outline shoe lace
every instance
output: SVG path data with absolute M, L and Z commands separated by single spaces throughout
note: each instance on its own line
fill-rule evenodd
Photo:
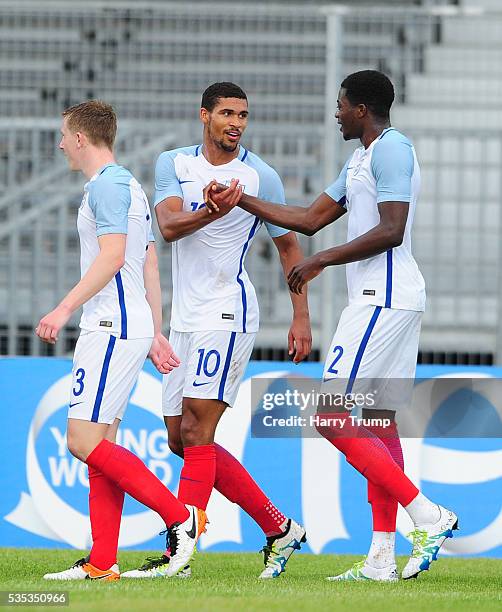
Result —
M 77 560 L 71 567 L 71 568 L 75 568 L 80 567 L 84 565 L 90 561 L 90 557 L 88 555 L 87 557 Z
M 259 552 L 264 554 L 264 565 L 267 566 L 269 562 L 273 562 L 278 553 L 274 546 L 275 542 L 267 538 L 267 542 Z
M 407 536 L 412 538 L 413 546 L 411 557 L 415 558 L 419 558 L 422 554 L 422 550 L 425 546 L 427 541 L 427 532 L 422 530 L 417 529 L 407 534 Z
M 159 533 L 159 535 L 165 535 L 166 537 L 166 550 L 170 551 L 171 543 L 170 545 L 171 539 L 171 528 L 167 528 Z M 171 551 L 171 555 L 175 553 L 172 553 Z
M 167 530 L 167 534 L 166 539 L 167 546 L 170 550 L 171 557 L 176 556 L 177 552 L 179 541 L 178 531 L 182 523 L 175 523 L 171 528 Z
M 365 558 L 360 561 L 355 563 L 354 564 L 351 569 L 352 571 L 357 573 L 357 572 L 361 571 L 366 562 L 366 558 Z
M 169 563 L 169 558 L 165 554 L 160 557 L 146 557 L 146 563 L 139 568 L 140 571 L 146 571 Z

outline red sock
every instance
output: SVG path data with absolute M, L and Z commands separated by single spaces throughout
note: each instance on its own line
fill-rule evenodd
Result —
M 96 447 L 87 458 L 86 464 L 99 471 L 124 491 L 140 502 L 158 513 L 169 527 L 176 522 L 184 522 L 190 514 L 186 508 L 145 465 L 139 458 L 126 449 L 109 441 L 104 439 Z
M 276 535 L 282 533 L 284 525 L 287 519 L 271 502 L 244 467 L 227 450 L 215 443 L 216 455 L 216 473 L 214 487 L 230 501 L 237 504 L 254 519 L 264 532 L 266 536 Z
M 89 508 L 93 543 L 90 555 L 90 563 L 101 570 L 107 570 L 117 562 L 117 552 L 120 527 L 124 498 L 124 491 L 94 468 L 89 467 Z
M 371 505 L 372 509 L 373 523 L 373 530 L 383 532 L 395 532 L 396 528 L 396 521 L 398 506 L 398 502 L 388 494 L 386 490 L 374 484 L 368 480 L 368 501 Z M 402 449 L 397 429 L 396 423 L 392 422 L 389 427 L 369 426 L 366 428 L 382 441 L 392 457 L 402 470 L 404 470 L 404 463 Z
M 331 413 L 327 414 L 319 414 L 320 419 L 347 419 L 343 427 L 328 425 L 318 427 L 318 431 L 330 442 L 344 454 L 348 462 L 366 478 L 374 484 L 385 489 L 388 494 L 399 502 L 402 506 L 406 506 L 418 495 L 419 491 L 396 463 L 383 443 L 364 427 L 352 425 L 346 413 L 338 414 Z
M 215 481 L 216 463 L 216 453 L 214 443 L 209 445 L 193 446 L 184 448 L 184 464 L 181 473 L 178 494 L 178 499 L 183 503 L 192 505 L 203 510 L 206 509 Z

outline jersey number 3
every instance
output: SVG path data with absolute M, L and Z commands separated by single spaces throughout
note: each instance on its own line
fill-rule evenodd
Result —
M 78 396 L 81 395 L 84 389 L 84 385 L 85 371 L 83 368 L 80 368 L 76 370 L 75 375 L 75 379 L 76 387 L 73 387 L 72 391 L 74 396 Z

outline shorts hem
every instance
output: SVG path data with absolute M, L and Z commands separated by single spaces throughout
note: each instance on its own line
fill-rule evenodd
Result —
M 85 416 L 81 415 L 70 415 L 66 418 L 71 419 L 80 420 L 90 422 L 94 422 L 98 424 L 105 424 L 109 425 L 113 424 L 114 420 L 117 419 L 122 420 L 122 416 L 118 416 L 118 415 L 114 417 L 113 418 L 111 422 L 106 421 L 99 418 L 98 419 L 97 421 L 92 421 L 92 417 Z
M 183 398 L 188 397 L 186 398 L 197 399 L 203 399 L 220 401 L 227 404 L 228 405 L 230 405 L 228 401 L 225 398 L 225 394 L 222 400 L 216 394 L 215 396 L 209 395 L 201 396 L 189 393 L 183 393 Z

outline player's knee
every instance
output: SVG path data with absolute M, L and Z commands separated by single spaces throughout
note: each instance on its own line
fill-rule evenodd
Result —
M 188 425 L 182 426 L 181 431 L 181 439 L 183 447 L 188 447 L 200 445 L 202 443 L 200 440 L 200 432 L 195 424 Z
M 334 432 L 331 431 L 331 414 L 323 411 L 323 406 L 319 406 L 317 411 L 316 418 L 314 425 L 317 432 L 323 437 L 329 439 L 333 436 Z
M 324 425 L 321 420 L 322 419 L 318 419 L 315 424 L 315 428 L 318 433 L 323 437 L 329 440 L 333 436 L 329 426 Z
M 168 442 L 169 449 L 170 449 L 172 453 L 182 458 L 183 458 L 183 446 L 182 442 L 180 438 L 173 438 L 169 437 Z
M 188 447 L 206 444 L 203 425 L 199 421 L 192 413 L 188 412 L 183 418 L 180 429 L 180 435 L 183 448 L 184 447 Z
M 319 413 L 318 411 L 315 426 L 318 433 L 336 447 L 341 452 L 346 455 L 350 448 L 353 440 L 358 435 L 357 428 L 354 428 L 347 419 L 347 413 Z
M 85 461 L 87 457 L 86 448 L 79 436 L 68 432 L 67 437 L 67 446 L 69 451 L 73 456 L 82 461 Z
M 90 454 L 100 442 L 99 438 L 97 439 L 91 438 L 78 431 L 72 431 L 72 428 L 69 428 L 67 434 L 67 446 L 70 453 L 83 462 L 86 462 L 88 457 Z

